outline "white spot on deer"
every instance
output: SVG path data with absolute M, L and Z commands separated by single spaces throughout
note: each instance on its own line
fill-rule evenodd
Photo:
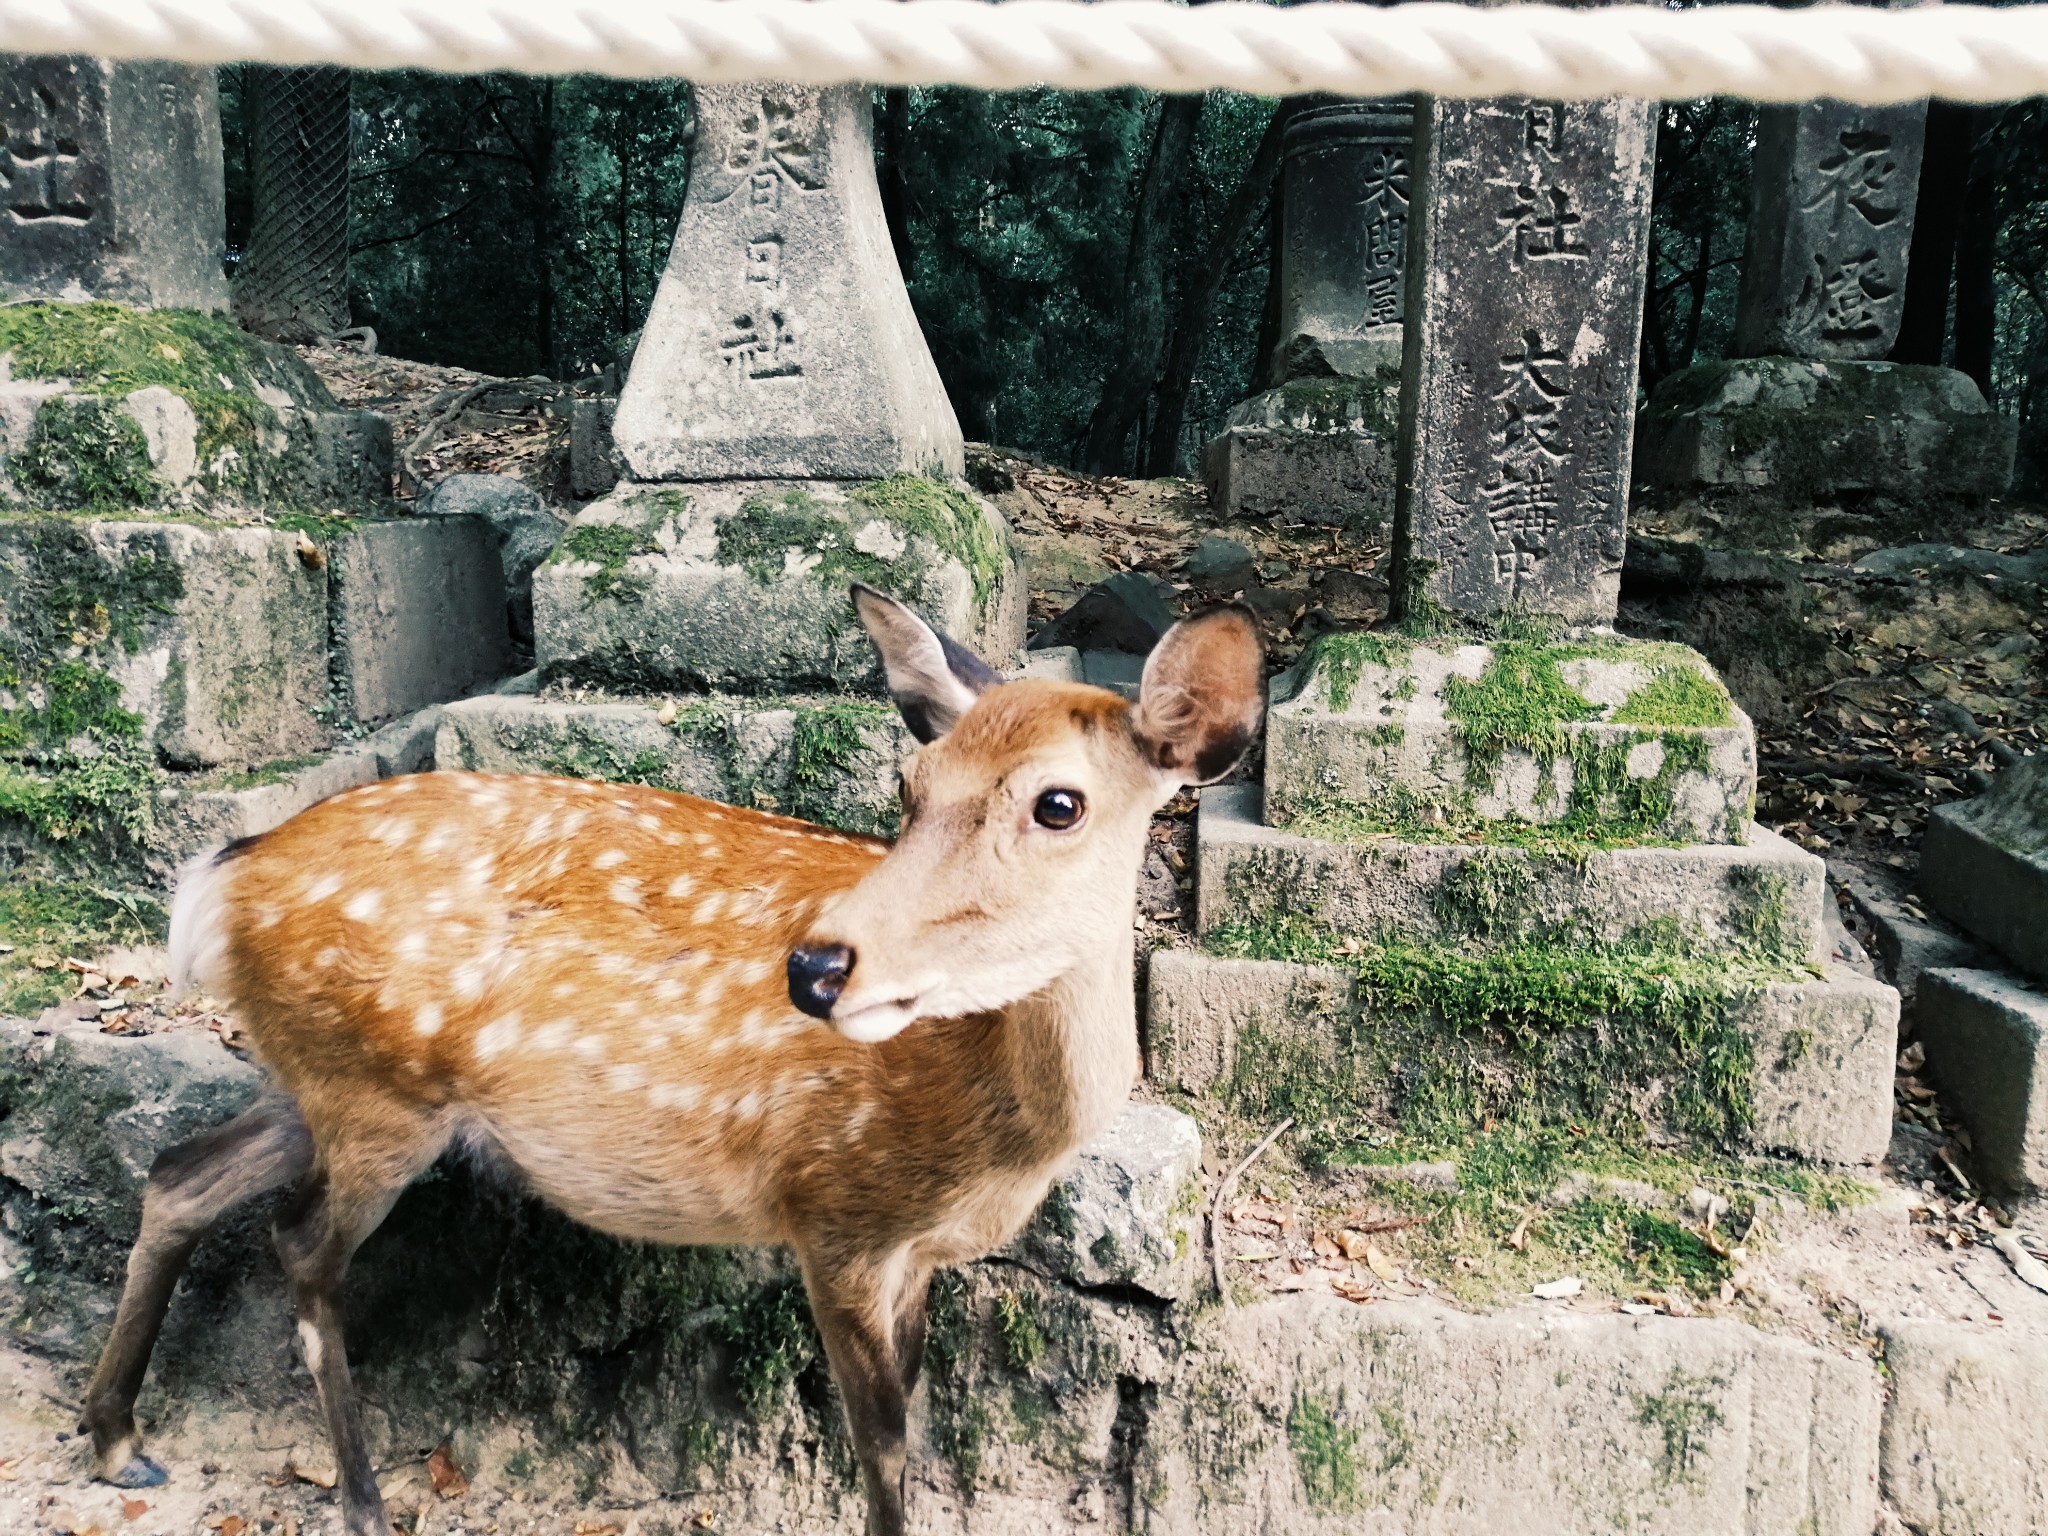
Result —
M 323 969 L 333 967 L 341 957 L 341 950 L 330 946 L 319 951 L 315 958 L 315 965 Z
M 475 1052 L 479 1059 L 489 1060 L 509 1049 L 517 1043 L 520 1035 L 519 1016 L 515 1013 L 505 1015 L 488 1023 L 476 1035 L 474 1045 Z
M 424 960 L 429 952 L 429 943 L 425 933 L 417 929 L 412 929 L 403 934 L 397 941 L 395 950 L 400 959 L 416 963 Z
M 646 1082 L 645 1073 L 642 1067 L 634 1063 L 621 1063 L 612 1067 L 608 1075 L 609 1084 L 615 1092 L 628 1092 L 640 1088 Z
M 444 1025 L 444 1011 L 438 1004 L 428 1003 L 420 1007 L 416 1012 L 414 1018 L 414 1029 L 420 1036 L 431 1036 L 438 1033 Z
M 643 905 L 642 881 L 634 877 L 620 877 L 612 882 L 608 893 L 611 900 L 616 903 L 637 909 Z
M 589 819 L 589 810 L 580 808 L 567 814 L 563 822 L 560 837 L 573 837 Z M 588 791 L 589 785 L 578 785 Z
M 686 874 L 677 874 L 666 887 L 666 895 L 671 898 L 680 899 L 688 895 L 696 883 L 692 877 Z
M 466 1000 L 475 1000 L 481 996 L 486 984 L 488 965 L 480 956 L 456 968 L 450 975 L 451 984 L 457 996 Z
M 657 818 L 644 812 L 637 814 L 634 818 L 637 824 L 647 830 L 652 831 L 658 830 L 659 822 Z
M 708 1007 L 719 1001 L 727 989 L 727 979 L 723 974 L 712 976 L 701 986 L 698 999 L 701 1004 Z
M 266 904 L 257 908 L 254 919 L 254 925 L 259 929 L 266 929 L 276 926 L 282 917 L 281 909 L 273 905 Z
M 418 776 L 409 775 L 387 782 L 392 793 L 399 794 L 409 793 L 419 787 L 421 781 Z
M 854 1109 L 845 1122 L 844 1133 L 849 1139 L 858 1139 L 863 1135 L 873 1113 L 873 1104 L 862 1103 Z
M 602 1036 L 586 1034 L 575 1041 L 573 1048 L 575 1054 L 584 1059 L 592 1061 L 600 1059 L 606 1052 L 606 1042 Z
M 764 1098 L 759 1092 L 748 1092 L 734 1102 L 731 1112 L 738 1118 L 749 1119 L 758 1117 L 767 1106 Z
M 343 882 L 339 875 L 329 874 L 320 877 L 305 888 L 303 899 L 309 904 L 323 901 L 339 893 Z
M 560 999 L 575 995 L 579 988 L 573 983 L 559 983 L 552 988 L 552 994 Z
M 778 969 L 772 962 L 765 960 L 756 960 L 741 963 L 733 967 L 733 974 L 742 986 L 757 985 L 766 980 Z
M 593 860 L 593 868 L 601 870 L 612 868 L 626 861 L 628 855 L 623 849 L 608 849 Z
M 366 922 L 374 918 L 381 909 L 383 897 L 380 889 L 373 888 L 356 894 L 343 907 L 343 914 L 352 921 Z
M 394 816 L 387 816 L 380 819 L 372 825 L 369 835 L 375 840 L 390 847 L 402 846 L 412 835 L 411 823 Z
M 551 832 L 554 820 L 554 813 L 548 810 L 530 824 L 523 837 L 522 842 L 529 846 L 547 839 Z
M 429 916 L 441 916 L 450 911 L 454 905 L 453 893 L 446 888 L 438 888 L 428 894 L 422 904 L 422 911 Z
M 560 879 L 566 872 L 568 859 L 567 850 L 563 849 L 556 852 L 551 858 L 547 867 L 547 874 L 550 879 Z
M 710 923 L 720 916 L 726 906 L 726 896 L 720 892 L 714 892 L 698 903 L 692 913 L 692 921 L 701 925 Z
M 650 1100 L 659 1107 L 685 1109 L 692 1107 L 702 1099 L 702 1090 L 695 1083 L 655 1083 L 648 1088 Z
M 682 982 L 674 978 L 662 978 L 654 987 L 655 996 L 665 1001 L 677 1001 L 685 994 L 686 988 Z
M 534 1049 L 540 1051 L 553 1051 L 566 1048 L 574 1031 L 573 1021 L 566 1019 L 557 1019 L 541 1026 L 532 1035 L 529 1042 Z

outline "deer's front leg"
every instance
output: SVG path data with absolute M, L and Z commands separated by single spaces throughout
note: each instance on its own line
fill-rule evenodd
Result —
M 904 1491 L 907 1454 L 907 1389 L 904 1364 L 899 1351 L 898 1298 L 890 1293 L 886 1264 L 836 1265 L 806 1256 L 804 1270 L 810 1302 L 842 1400 L 863 1473 L 868 1507 L 867 1536 L 901 1536 L 904 1529 Z M 922 1312 L 918 1310 L 917 1349 L 922 1352 Z

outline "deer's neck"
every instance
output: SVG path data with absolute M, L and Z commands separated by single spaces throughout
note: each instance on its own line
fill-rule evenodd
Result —
M 1010 1009 L 1003 1031 L 1006 1073 L 1022 1117 L 1056 1158 L 1091 1140 L 1105 1128 L 1131 1092 L 1139 1067 L 1129 919 L 1117 935 L 1049 987 Z

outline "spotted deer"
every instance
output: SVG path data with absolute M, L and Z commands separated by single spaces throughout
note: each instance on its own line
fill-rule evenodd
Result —
M 794 1251 L 863 1469 L 871 1536 L 902 1532 L 908 1400 L 920 1368 L 932 1271 L 989 1253 L 1018 1232 L 1077 1149 L 1107 1126 L 1138 1076 L 1130 941 L 1136 880 L 1151 814 L 1184 785 L 1215 780 L 1238 760 L 1257 728 L 1264 696 L 1257 628 L 1245 609 L 1224 607 L 1174 625 L 1147 660 L 1136 705 L 1097 687 L 1045 680 L 1007 682 L 891 598 L 856 585 L 852 596 L 918 747 L 902 770 L 902 831 L 893 843 L 655 789 L 557 778 L 431 772 L 355 788 L 189 866 L 171 909 L 173 969 L 235 1009 L 267 1072 L 268 1089 L 241 1117 L 161 1155 L 151 1170 L 123 1296 L 85 1402 L 98 1476 L 124 1488 L 158 1484 L 167 1474 L 144 1451 L 131 1411 L 174 1285 L 201 1234 L 241 1201 L 286 1188 L 275 1231 L 305 1357 L 333 1442 L 347 1536 L 390 1536 L 342 1341 L 341 1284 L 352 1254 L 412 1180 L 455 1144 L 494 1160 L 575 1219 L 623 1238 L 682 1244 L 782 1244 Z

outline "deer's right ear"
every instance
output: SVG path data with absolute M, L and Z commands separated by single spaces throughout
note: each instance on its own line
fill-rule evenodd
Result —
M 1228 772 L 1253 742 L 1267 701 L 1257 620 L 1248 608 L 1232 603 L 1175 623 L 1154 647 L 1146 662 L 1132 725 L 1138 744 L 1155 767 L 1177 786 L 1212 782 Z
M 889 691 L 911 733 L 922 743 L 929 743 L 952 728 L 982 692 L 1000 683 L 1000 676 L 960 644 L 929 627 L 910 608 L 863 584 L 855 583 L 850 590 L 857 614 L 882 657 Z

